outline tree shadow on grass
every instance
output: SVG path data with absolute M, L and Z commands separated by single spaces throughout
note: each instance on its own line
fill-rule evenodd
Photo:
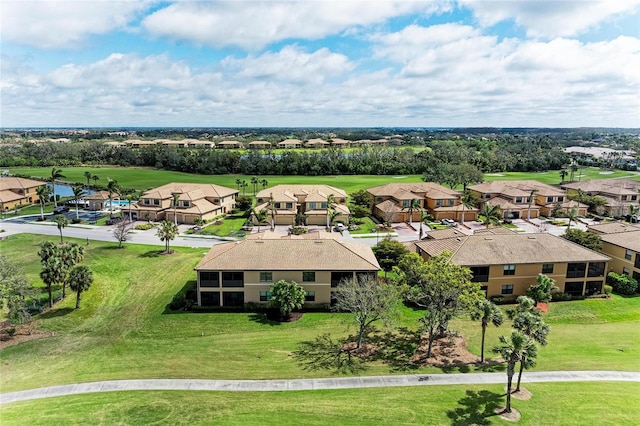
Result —
M 267 314 L 263 313 L 253 313 L 249 315 L 249 320 L 260 324 L 273 326 L 277 326 L 281 325 L 281 322 L 274 320 L 272 320 L 268 318 Z
M 494 410 L 503 402 L 503 395 L 484 390 L 478 392 L 467 390 L 464 397 L 457 401 L 460 407 L 447 411 L 447 415 L 451 422 L 451 426 L 482 425 L 488 425 L 492 424 L 489 418 L 497 415 Z
M 65 307 L 67 308 L 63 308 L 55 309 L 57 308 L 52 308 L 47 311 L 40 314 L 39 318 L 42 319 L 47 319 L 64 316 L 74 311 L 74 309 L 73 308 Z
M 325 370 L 332 371 L 336 373 L 351 374 L 358 373 L 366 370 L 365 360 L 357 356 L 351 354 L 351 351 L 343 350 L 344 342 L 339 340 L 333 340 L 329 334 L 324 334 L 311 341 L 304 341 L 299 344 L 299 349 L 293 352 L 293 356 L 301 367 L 306 370 Z
M 485 364 L 476 364 L 476 371 L 489 372 L 502 372 L 506 371 L 506 363 L 493 360 L 485 360 Z
M 165 252 L 163 251 L 165 250 L 152 250 L 139 255 L 139 257 L 146 258 L 153 258 L 158 257 Z
M 411 361 L 411 358 L 417 350 L 420 340 L 420 334 L 403 327 L 398 329 L 392 333 L 376 334 L 367 333 L 365 341 L 376 346 L 378 350 L 371 358 L 386 363 L 395 371 L 402 371 L 415 370 L 421 366 Z

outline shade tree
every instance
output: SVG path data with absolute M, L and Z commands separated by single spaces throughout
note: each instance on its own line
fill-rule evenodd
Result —
M 5 255 L 0 255 L 0 309 L 7 309 L 7 319 L 13 323 L 26 323 L 32 318 L 27 309 L 27 299 L 35 294 L 35 292 L 32 286 L 28 281 L 22 269 L 16 263 L 11 261 Z
M 278 309 L 281 317 L 288 318 L 293 310 L 301 309 L 304 304 L 306 293 L 304 289 L 295 282 L 290 281 L 281 280 L 271 285 L 270 290 L 270 297 L 269 306 Z
M 170 247 L 170 243 L 178 234 L 178 228 L 173 222 L 165 220 L 166 221 L 161 222 L 156 234 L 165 244 L 165 249 L 164 254 L 171 254 Z

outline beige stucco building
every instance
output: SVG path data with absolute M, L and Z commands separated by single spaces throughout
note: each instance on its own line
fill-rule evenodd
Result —
M 620 222 L 609 223 L 589 226 L 589 231 L 600 235 L 602 242 L 601 252 L 611 258 L 609 270 L 616 273 L 631 276 L 640 282 L 640 225 L 631 224 Z
M 269 301 L 271 285 L 280 280 L 293 281 L 301 285 L 306 292 L 306 304 L 330 304 L 332 299 L 332 293 L 342 279 L 350 279 L 365 274 L 377 275 L 379 265 L 370 247 L 363 244 L 348 242 L 317 234 L 300 237 L 267 238 L 255 237 L 241 241 L 214 245 L 195 268 L 197 275 L 197 303 L 201 306 L 242 306 L 245 302 L 264 303 Z M 274 234 L 268 231 L 265 235 Z
M 640 206 L 640 182 L 635 181 L 628 179 L 600 179 L 562 184 L 562 188 L 566 189 L 568 194 L 576 195 L 581 191 L 587 195 L 592 196 L 597 196 L 604 199 L 606 203 L 604 207 L 608 214 L 614 217 L 621 217 L 629 214 L 629 205 Z
M 2 176 L 4 177 L 0 177 L 0 203 L 2 211 L 5 212 L 13 209 L 19 206 L 25 206 L 39 202 L 39 197 L 35 189 L 48 183 L 24 178 Z

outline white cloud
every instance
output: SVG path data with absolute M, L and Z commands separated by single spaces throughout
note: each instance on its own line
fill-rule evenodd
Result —
M 324 1 L 315 0 L 311 1 L 251 1 L 179 2 L 157 11 L 144 19 L 142 26 L 153 35 L 168 37 L 214 47 L 234 46 L 252 50 L 260 49 L 274 42 L 292 38 L 319 39 L 354 27 L 381 23 L 390 18 L 416 12 L 430 14 L 447 9 L 447 3 L 443 1 Z
M 501 21 L 512 19 L 520 26 L 524 28 L 530 37 L 551 38 L 565 36 L 574 36 L 580 34 L 604 21 L 626 14 L 639 11 L 640 5 L 640 0 L 510 0 L 498 1 L 476 0 L 459 0 L 460 3 L 470 8 L 482 26 L 491 26 Z
M 7 0 L 2 2 L 1 31 L 3 42 L 12 42 L 44 49 L 78 47 L 89 35 L 103 34 L 115 29 L 124 27 L 143 11 L 149 8 L 150 0 L 122 1 L 94 0 L 77 0 L 73 1 L 65 0 Z

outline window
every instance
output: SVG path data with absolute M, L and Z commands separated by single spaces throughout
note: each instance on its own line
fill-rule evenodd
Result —
M 624 267 L 623 266 L 622 274 L 624 275 L 628 275 L 626 276 L 630 275 L 630 270 L 628 268 Z
M 185 207 L 189 207 L 190 205 L 190 201 L 188 200 L 183 200 L 182 202 L 182 206 Z
M 352 279 L 353 275 L 353 273 L 351 272 L 347 272 L 342 271 L 338 272 L 331 272 L 331 287 L 337 287 L 340 283 L 342 281 L 348 279 Z
M 320 208 L 323 209 L 327 209 L 327 204 L 326 202 L 322 202 L 321 204 L 320 202 Z
M 542 267 L 542 273 L 545 274 L 549 274 L 553 273 L 554 269 L 554 264 L 550 263 L 551 264 L 543 264 Z
M 410 206 L 410 200 L 403 200 L 402 203 L 402 207 L 405 208 Z
M 260 272 L 260 279 L 259 277 L 260 282 L 272 282 L 273 280 L 272 276 L 272 272 Z
M 267 291 L 260 291 L 260 301 L 263 302 L 269 301 L 271 296 L 271 292 Z
M 554 197 L 550 196 L 548 197 L 547 198 L 547 203 L 551 203 L 553 202 L 553 198 Z
M 579 296 L 583 294 L 583 291 L 584 283 L 580 282 L 575 282 L 573 283 L 566 283 L 565 286 L 565 293 L 571 295 L 575 296 Z
M 201 292 L 200 294 L 200 298 L 201 306 L 220 306 L 220 293 L 218 292 Z
M 383 200 L 383 198 L 381 197 L 376 197 L 376 202 L 382 202 Z
M 488 282 L 489 280 L 489 267 L 487 266 L 482 266 L 480 267 L 471 267 L 472 277 L 471 281 L 474 282 Z
M 307 291 L 305 295 L 305 302 L 315 302 L 315 291 Z
M 502 285 L 501 290 L 501 294 L 505 295 L 506 294 L 513 294 L 513 286 L 512 284 L 508 284 L 506 285 Z
M 522 203 L 523 201 L 523 197 L 516 197 L 515 199 L 515 203 Z
M 635 279 L 635 280 L 640 282 L 640 273 L 634 271 L 632 275 L 632 278 Z
M 633 252 L 632 251 L 632 250 L 627 249 L 625 253 L 625 259 L 627 260 L 631 260 Z
M 590 277 L 595 277 L 604 276 L 605 264 L 604 262 L 590 262 L 588 267 L 588 271 L 587 276 Z
M 636 201 L 637 199 L 637 195 L 631 195 L 631 201 Z
M 436 201 L 436 206 L 442 206 L 443 204 L 443 200 L 439 199 L 437 200 Z
M 158 206 L 160 205 L 160 200 L 158 199 L 153 199 L 153 205 Z
M 454 205 L 454 201 L 453 199 L 449 199 L 448 201 L 447 199 L 447 204 L 448 206 L 452 206 Z
M 280 209 L 281 207 L 281 203 L 277 202 L 279 203 L 274 203 L 274 207 L 277 209 Z
M 586 263 L 568 263 L 567 268 L 566 278 L 581 278 L 585 276 L 586 267 Z
M 243 272 L 222 272 L 222 287 L 244 287 L 244 283 Z
M 635 268 L 640 268 L 640 253 L 636 253 L 636 255 L 634 265 Z
M 213 272 L 214 271 L 199 271 L 200 281 L 200 287 L 219 287 L 219 275 L 217 271 Z
M 151 200 L 149 199 L 144 199 L 143 202 L 144 205 L 149 205 L 151 204 Z
M 244 293 L 242 292 L 224 292 L 223 295 L 223 302 L 224 306 L 243 306 L 244 304 Z
M 627 200 L 627 196 L 626 195 L 622 195 L 621 197 L 622 201 L 626 201 Z
M 293 203 L 289 202 L 288 201 L 285 205 L 285 208 L 288 209 L 292 209 L 293 207 Z
M 511 264 L 513 265 L 504 265 L 503 271 L 503 275 L 515 275 L 515 265 Z
M 303 282 L 315 282 L 315 272 L 311 271 L 304 271 L 303 274 Z
M 563 196 L 559 196 L 557 199 L 558 202 L 562 202 L 564 201 L 564 197 Z
M 602 292 L 602 288 L 603 282 L 601 281 L 588 281 L 587 280 L 586 285 L 585 293 L 587 296 L 597 294 L 601 294 Z

